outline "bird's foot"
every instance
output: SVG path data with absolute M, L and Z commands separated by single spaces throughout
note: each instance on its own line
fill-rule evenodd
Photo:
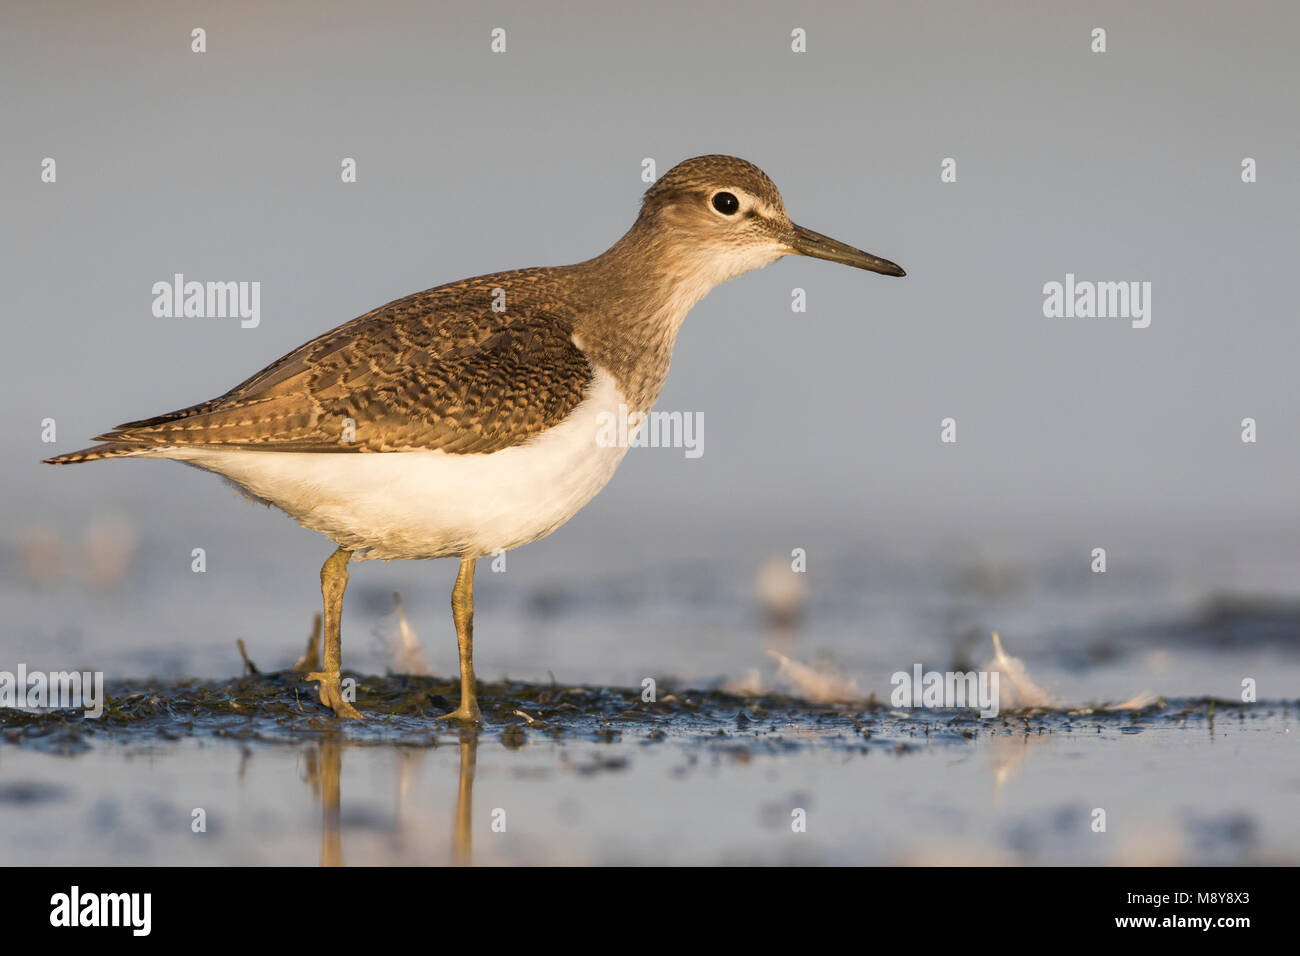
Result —
M 365 719 L 363 715 L 349 702 L 344 698 L 342 693 L 339 673 L 314 672 L 306 675 L 305 681 L 319 681 L 319 695 L 321 703 L 332 710 L 336 717 L 351 719 Z
M 481 715 L 476 699 L 471 699 L 468 704 L 464 702 L 454 711 L 436 718 L 436 720 L 446 720 L 476 724 L 481 724 Z

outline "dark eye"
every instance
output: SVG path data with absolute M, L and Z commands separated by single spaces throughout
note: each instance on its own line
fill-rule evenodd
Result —
M 712 205 L 718 212 L 729 216 L 735 214 L 739 208 L 739 201 L 735 195 L 729 192 L 722 191 L 715 194 L 712 198 Z

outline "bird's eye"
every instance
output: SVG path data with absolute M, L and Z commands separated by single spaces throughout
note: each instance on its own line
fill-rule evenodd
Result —
M 715 194 L 712 198 L 712 205 L 718 212 L 729 216 L 735 214 L 739 208 L 739 201 L 735 195 L 729 192 L 722 191 Z

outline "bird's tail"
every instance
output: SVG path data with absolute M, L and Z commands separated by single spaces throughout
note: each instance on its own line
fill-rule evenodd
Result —
M 108 442 L 77 451 L 60 455 L 43 460 L 44 464 L 59 465 L 76 464 L 96 460 L 130 456 L 150 450 L 145 446 L 138 443 L 120 442 Z

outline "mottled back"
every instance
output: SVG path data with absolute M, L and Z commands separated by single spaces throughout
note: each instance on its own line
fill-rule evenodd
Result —
M 258 450 L 322 452 L 376 452 L 427 449 L 456 453 L 492 452 L 520 443 L 563 420 L 582 399 L 594 370 L 572 341 L 569 321 L 540 307 L 527 291 L 554 270 L 530 269 L 467 280 L 398 299 L 308 342 L 220 397 L 189 408 L 121 426 L 95 440 L 137 446 L 203 445 Z M 504 289 L 505 311 L 493 311 L 494 289 Z

